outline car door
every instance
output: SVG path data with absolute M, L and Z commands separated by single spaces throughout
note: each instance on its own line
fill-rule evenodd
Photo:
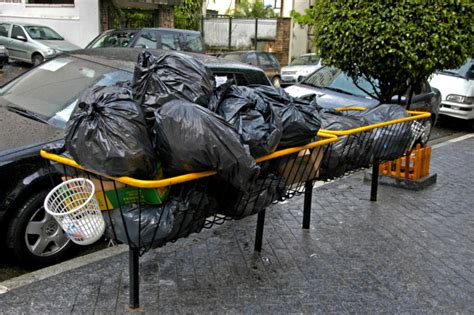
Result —
M 21 26 L 13 24 L 12 27 L 10 37 L 11 40 L 8 46 L 9 57 L 13 59 L 22 60 L 27 62 L 31 62 L 30 57 L 28 50 L 28 40 L 25 32 Z

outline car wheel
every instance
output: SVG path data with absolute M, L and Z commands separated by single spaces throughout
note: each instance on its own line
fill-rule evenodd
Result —
M 273 76 L 272 82 L 273 86 L 278 87 L 282 86 L 281 85 L 281 82 L 280 77 L 276 76 L 274 78 Z
M 21 205 L 10 223 L 7 237 L 9 246 L 12 250 L 15 257 L 20 264 L 30 267 L 38 267 L 53 264 L 62 260 L 68 257 L 74 245 L 65 235 L 63 231 L 55 219 L 44 210 L 43 202 L 47 194 L 46 189 L 30 197 Z
M 425 146 L 427 143 L 430 137 L 432 130 L 433 126 L 433 122 L 432 119 L 426 119 L 424 123 L 423 124 L 423 130 L 418 141 L 422 146 Z
M 34 56 L 33 54 L 32 61 L 33 65 L 36 66 L 42 63 L 43 63 L 44 59 L 40 54 L 35 54 Z

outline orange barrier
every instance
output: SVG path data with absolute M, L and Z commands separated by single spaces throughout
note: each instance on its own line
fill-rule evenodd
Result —
M 379 169 L 380 174 L 395 177 L 410 179 L 415 180 L 420 179 L 429 175 L 430 164 L 430 160 L 432 148 L 429 146 L 421 147 L 419 143 L 415 149 L 407 152 L 406 156 L 397 159 L 392 161 L 385 162 L 380 164 Z

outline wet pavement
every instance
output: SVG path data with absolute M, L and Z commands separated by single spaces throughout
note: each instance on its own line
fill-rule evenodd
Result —
M 438 183 L 418 192 L 380 185 L 377 203 L 369 201 L 370 185 L 363 184 L 363 173 L 357 173 L 313 190 L 311 225 L 309 230 L 301 230 L 303 203 L 302 196 L 270 207 L 267 212 L 262 253 L 255 253 L 253 249 L 256 216 L 230 222 L 147 253 L 140 259 L 141 308 L 133 312 L 176 314 L 220 314 L 263 313 L 282 314 L 295 313 L 382 314 L 469 314 L 474 312 L 474 224 L 472 184 L 474 170 L 469 162 L 474 160 L 474 136 L 439 144 L 433 149 L 431 171 L 438 174 Z M 117 314 L 130 313 L 127 308 L 129 287 L 127 252 L 18 287 L 0 296 L 0 313 L 74 313 Z

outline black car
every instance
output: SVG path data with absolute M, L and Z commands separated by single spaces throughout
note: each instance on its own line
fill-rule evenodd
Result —
M 317 101 L 320 106 L 332 108 L 352 106 L 361 106 L 367 108 L 373 108 L 381 103 L 372 96 L 375 95 L 374 88 L 371 84 L 362 77 L 359 78 L 357 84 L 345 73 L 340 69 L 330 66 L 323 66 L 311 74 L 302 81 L 284 89 L 291 95 L 295 97 L 308 97 L 317 96 Z M 431 87 L 426 80 L 414 88 L 412 101 L 410 107 L 411 110 L 426 111 L 431 113 L 431 119 L 424 121 L 424 131 L 422 134 L 420 142 L 424 144 L 428 141 L 431 131 L 437 120 L 438 116 L 441 99 L 441 93 L 436 89 Z M 407 101 L 408 90 L 405 95 L 399 96 L 395 94 L 392 98 L 392 103 L 398 103 L 399 98 L 402 105 Z
M 180 29 L 160 28 L 143 28 L 141 29 L 130 29 L 108 30 L 99 35 L 86 46 L 86 49 L 93 48 L 122 47 L 137 47 L 149 49 L 155 49 L 172 50 L 185 51 L 197 53 L 204 53 L 204 43 L 200 32 Z
M 49 175 L 52 170 L 39 155 L 39 151 L 45 144 L 54 143 L 62 139 L 65 125 L 77 103 L 78 98 L 85 89 L 98 85 L 110 85 L 116 82 L 131 79 L 133 75 L 134 64 L 141 49 L 106 48 L 84 50 L 59 56 L 32 69 L 0 88 L 0 128 L 2 132 L 0 139 L 0 233 L 0 242 L 4 243 L 19 261 L 25 265 L 48 265 L 63 259 L 72 249 L 73 244 L 65 236 L 55 220 L 44 212 L 43 202 L 47 193 L 53 186 Z M 239 85 L 258 84 L 271 85 L 263 71 L 250 65 L 232 63 L 202 54 L 192 54 L 200 59 L 213 71 L 218 83 L 230 78 L 234 79 Z M 151 51 L 157 55 L 165 52 L 159 50 Z
M 275 57 L 271 52 L 257 51 L 234 51 L 223 53 L 218 55 L 218 59 L 219 58 L 225 59 L 229 61 L 235 61 L 244 63 L 256 66 L 264 70 L 267 76 L 271 81 L 273 85 L 279 87 L 281 83 L 280 72 L 281 68 L 279 63 Z

